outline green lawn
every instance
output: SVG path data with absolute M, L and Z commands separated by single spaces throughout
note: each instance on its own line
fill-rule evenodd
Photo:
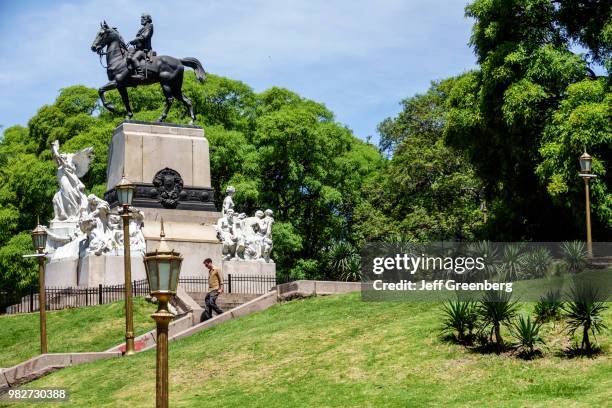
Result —
M 50 312 L 47 313 L 48 353 L 66 352 L 103 351 L 123 341 L 125 326 L 124 301 L 119 301 L 111 304 Z M 0 316 L 0 367 L 9 367 L 24 361 L 38 354 L 40 349 L 39 336 L 39 313 Z M 150 316 L 157 307 L 140 298 L 134 298 L 134 323 L 135 333 L 140 334 L 154 328 L 155 324 Z
M 562 334 L 560 326 L 547 325 L 546 332 L 550 347 L 540 359 L 524 361 L 510 355 L 478 354 L 457 345 L 447 343 L 439 339 L 440 305 L 425 303 L 370 303 L 361 301 L 359 293 L 315 298 L 283 303 L 265 311 L 229 322 L 170 344 L 170 404 L 174 407 L 260 407 L 326 406 L 349 407 L 378 406 L 435 406 L 588 407 L 603 406 L 612 399 L 612 361 L 610 357 L 611 335 L 600 336 L 599 343 L 606 353 L 594 359 L 585 358 L 569 359 L 556 354 L 570 343 Z M 70 401 L 64 406 L 85 407 L 154 407 L 155 391 L 155 349 L 131 357 L 101 361 L 62 370 L 31 383 L 27 387 L 61 387 L 71 391 Z M 605 317 L 609 324 L 612 320 L 612 311 L 608 310 Z M 525 303 L 524 310 L 530 310 L 534 305 Z

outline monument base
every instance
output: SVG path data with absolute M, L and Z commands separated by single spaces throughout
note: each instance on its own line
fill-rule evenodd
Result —
M 74 259 L 62 259 L 50 262 L 46 265 L 45 274 L 45 287 L 76 287 L 78 283 L 78 276 L 79 258 Z
M 224 277 L 226 277 L 230 274 L 240 276 L 255 276 L 276 277 L 276 266 L 274 262 L 265 262 L 257 260 L 222 260 L 221 266 Z
M 87 287 L 95 287 L 100 284 L 105 285 L 116 285 L 125 283 L 124 272 L 124 257 L 121 255 L 102 255 L 88 254 L 80 260 L 78 271 L 78 286 Z M 130 258 L 131 260 L 131 275 L 132 281 L 146 279 L 146 273 L 143 261 L 143 256 L 139 253 L 132 253 Z
M 90 253 L 79 259 L 63 259 L 49 262 L 46 267 L 45 280 L 46 287 L 96 287 L 101 284 L 104 285 L 119 285 L 124 284 L 124 257 L 120 255 L 109 254 L 97 255 Z M 132 280 L 141 280 L 146 279 L 146 272 L 144 266 L 142 254 L 135 252 L 131 254 L 131 272 Z

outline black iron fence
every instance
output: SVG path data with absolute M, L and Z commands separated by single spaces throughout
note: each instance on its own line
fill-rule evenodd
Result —
M 285 279 L 278 279 L 273 276 L 252 276 L 228 274 L 223 283 L 224 292 L 229 293 L 261 294 L 265 293 L 278 284 L 286 282 Z M 208 278 L 190 277 L 186 277 L 179 280 L 180 284 L 187 292 L 208 292 Z
M 124 284 L 118 285 L 100 285 L 96 287 L 46 287 L 46 310 L 57 310 L 105 304 L 123 300 L 125 291 Z M 224 291 L 228 293 L 263 294 L 276 285 L 288 281 L 288 279 L 277 280 L 274 276 L 245 276 L 228 274 L 223 283 Z M 15 292 L 0 292 L 0 314 L 13 314 L 37 312 L 39 308 L 39 299 L 37 287 L 25 291 Z M 179 279 L 179 284 L 188 292 L 208 292 L 208 278 L 187 277 Z M 147 280 L 140 280 L 132 282 L 132 293 L 134 297 L 149 295 L 149 289 Z

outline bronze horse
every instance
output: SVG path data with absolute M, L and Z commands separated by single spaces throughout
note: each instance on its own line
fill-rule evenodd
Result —
M 126 59 L 128 49 L 117 29 L 103 22 L 91 46 L 91 50 L 98 53 L 101 57 L 106 56 L 106 66 L 109 82 L 100 88 L 98 92 L 103 106 L 112 112 L 116 113 L 115 107 L 106 101 L 105 94 L 108 90 L 117 89 L 121 97 L 127 112 L 127 118 L 131 119 L 133 115 L 130 105 L 127 88 L 152 84 L 159 82 L 166 100 L 165 108 L 162 114 L 157 120 L 161 122 L 165 120 L 174 99 L 182 102 L 188 110 L 191 119 L 190 124 L 194 124 L 195 116 L 191 100 L 182 93 L 184 66 L 194 69 L 198 81 L 203 82 L 206 74 L 201 64 L 196 58 L 190 57 L 179 59 L 169 56 L 151 56 L 150 61 L 144 61 L 142 66 L 145 78 L 136 78 L 131 75 L 128 69 Z

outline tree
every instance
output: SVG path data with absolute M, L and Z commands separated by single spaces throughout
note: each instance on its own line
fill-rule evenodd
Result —
M 367 201 L 358 208 L 355 228 L 361 240 L 381 240 L 390 235 L 399 234 L 410 241 L 473 239 L 482 226 L 482 215 L 479 211 L 481 184 L 472 167 L 462 152 L 446 144 L 443 135 L 448 109 L 448 97 L 461 77 L 433 83 L 427 93 L 409 98 L 402 102 L 404 109 L 397 117 L 385 119 L 379 126 L 381 137 L 380 149 L 392 157 L 381 170 L 371 177 L 363 190 Z
M 382 162 L 382 157 L 373 146 L 363 143 L 353 136 L 350 130 L 334 121 L 333 115 L 324 105 L 305 99 L 287 89 L 273 88 L 258 95 L 241 82 L 213 75 L 203 84 L 196 82 L 192 73 L 187 73 L 183 90 L 193 100 L 199 124 L 203 126 L 210 145 L 211 177 L 218 206 L 228 184 L 237 187 L 236 202 L 241 213 L 270 208 L 275 211 L 274 254 L 279 275 L 325 278 L 327 272 L 320 267 L 324 249 L 336 240 L 352 238 L 354 209 L 361 204 L 362 196 L 360 190 L 364 179 L 374 172 Z M 55 166 L 48 148 L 55 139 L 60 140 L 67 151 L 74 151 L 93 145 L 95 157 L 83 180 L 87 192 L 101 196 L 105 193 L 109 142 L 114 128 L 123 120 L 122 114 L 111 113 L 98 105 L 96 90 L 80 86 L 73 86 L 61 90 L 55 103 L 42 107 L 30 120 L 27 128 L 15 127 L 6 129 L 0 145 L 0 236 L 0 252 L 5 260 L 14 260 L 29 243 L 22 239 L 15 243 L 16 236 L 25 237 L 34 225 L 37 214 L 44 221 L 52 216 L 52 197 L 56 190 Z M 157 87 L 141 87 L 129 90 L 136 120 L 155 120 L 163 108 L 163 98 Z M 15 276 L 30 276 L 24 263 L 18 262 L 9 268 L 8 261 L 0 264 L 0 290 L 14 284 Z M 173 106 L 168 117 L 169 122 L 184 123 L 188 120 L 182 106 Z M 121 105 L 117 92 L 109 92 L 109 100 L 117 106 Z
M 555 156 L 551 148 L 542 145 L 558 133 L 549 127 L 567 96 L 571 86 L 584 80 L 590 73 L 584 57 L 573 53 L 567 32 L 580 37 L 578 32 L 563 25 L 566 21 L 552 0 L 514 0 L 506 1 L 476 0 L 466 7 L 466 15 L 475 19 L 470 42 L 476 53 L 480 69 L 465 76 L 449 96 L 451 108 L 445 130 L 445 137 L 449 144 L 464 151 L 485 184 L 485 195 L 491 203 L 491 229 L 497 232 L 495 239 L 554 239 L 575 237 L 582 228 L 574 222 L 573 209 L 550 196 L 542 180 L 552 173 L 548 164 L 539 177 L 535 171 L 543 161 L 541 148 Z M 597 208 L 597 217 L 605 219 L 607 209 Z M 569 162 L 564 160 L 564 164 L 569 172 Z M 572 148 L 572 154 L 580 155 Z

